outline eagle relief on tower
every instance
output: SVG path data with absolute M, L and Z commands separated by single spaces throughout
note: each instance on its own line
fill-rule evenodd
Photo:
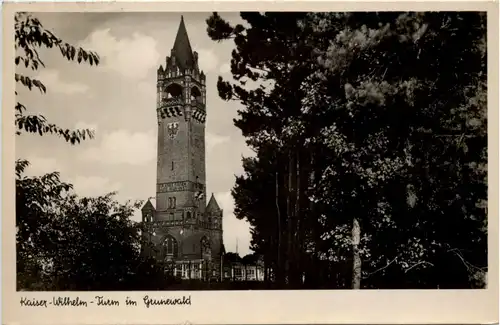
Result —
M 172 123 L 168 123 L 168 134 L 171 139 L 174 139 L 177 135 L 179 128 L 179 123 L 177 122 L 170 122 Z

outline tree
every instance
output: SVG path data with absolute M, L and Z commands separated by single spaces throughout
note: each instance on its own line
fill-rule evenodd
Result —
M 281 219 L 276 210 L 276 181 L 275 176 L 278 171 L 278 167 L 276 161 L 273 157 L 275 152 L 270 146 L 268 151 L 262 148 L 258 152 L 258 156 L 254 158 L 244 158 L 243 163 L 244 175 L 237 177 L 232 193 L 235 200 L 235 208 L 234 213 L 237 218 L 246 220 L 250 223 L 252 236 L 251 249 L 257 254 L 261 254 L 264 259 L 265 268 L 269 270 L 278 268 L 277 260 L 279 233 L 278 234 L 279 224 L 278 219 Z
M 241 258 L 239 254 L 231 252 L 227 252 L 224 256 L 225 257 L 224 260 L 229 263 L 232 263 L 241 262 Z
M 136 232 L 134 227 L 128 219 L 132 210 L 128 205 L 120 206 L 111 200 L 111 196 L 90 199 L 86 198 L 79 199 L 71 191 L 72 185 L 60 181 L 58 173 L 51 173 L 38 177 L 25 177 L 22 173 L 28 162 L 23 161 L 16 180 L 16 206 L 18 286 L 24 289 L 36 289 L 38 284 L 42 289 L 77 290 L 85 290 L 91 284 L 98 288 L 105 285 L 123 281 L 131 270 L 122 263 L 129 260 L 135 252 Z M 39 281 L 33 281 L 35 276 L 39 276 Z M 121 260 L 114 260 L 119 256 L 123 256 Z
M 58 173 L 53 173 L 21 182 L 22 173 L 29 163 L 24 160 L 17 160 L 16 165 L 16 210 L 17 244 L 18 285 L 25 288 L 30 286 L 37 277 L 43 274 L 45 266 L 41 261 L 37 249 L 38 245 L 46 244 L 52 234 L 46 209 L 55 207 L 62 202 L 61 193 L 69 190 L 71 186 L 60 181 Z M 48 90 L 41 81 L 18 72 L 19 70 L 36 71 L 45 65 L 39 54 L 39 50 L 42 46 L 48 48 L 58 48 L 65 58 L 72 61 L 76 58 L 79 63 L 83 61 L 98 65 L 99 61 L 98 55 L 73 46 L 65 42 L 43 27 L 39 20 L 30 14 L 20 12 L 15 14 L 15 46 L 16 54 L 15 61 L 16 67 L 15 82 L 31 90 L 36 87 L 42 94 Z M 56 134 L 72 144 L 79 142 L 87 137 L 92 138 L 94 133 L 89 130 L 74 130 L 64 129 L 48 121 L 43 115 L 31 115 L 27 113 L 27 109 L 22 103 L 16 102 L 15 111 L 16 136 L 23 133 Z M 28 280 L 27 273 L 35 277 Z
M 273 172 L 275 192 L 272 196 L 274 209 L 268 214 L 276 218 L 276 229 L 273 237 L 276 241 L 276 281 L 295 285 L 300 281 L 300 267 L 304 248 L 301 239 L 295 239 L 305 236 L 301 222 L 305 219 L 302 215 L 307 213 L 304 191 L 307 187 L 308 171 L 308 153 L 304 148 L 303 138 L 294 131 L 297 116 L 301 116 L 301 101 L 305 94 L 301 86 L 301 80 L 310 73 L 309 48 L 303 41 L 303 32 L 296 23 L 306 17 L 306 13 L 290 13 L 286 15 L 278 13 L 241 13 L 242 18 L 248 23 L 249 27 L 239 25 L 232 27 L 215 13 L 207 20 L 209 36 L 216 40 L 234 38 L 236 47 L 232 54 L 231 71 L 237 83 L 232 84 L 219 78 L 218 87 L 220 97 L 226 100 L 238 100 L 245 106 L 245 110 L 238 111 L 239 119 L 235 120 L 235 124 L 248 139 L 247 143 L 257 152 L 264 147 L 274 147 L 273 159 L 280 170 Z M 256 82 L 255 88 L 246 84 Z
M 141 206 L 143 202 L 128 202 L 121 204 L 114 200 L 114 193 L 94 198 L 78 197 L 72 190 L 72 185 L 61 181 L 57 172 L 51 173 L 38 177 L 29 177 L 22 175 L 27 162 L 23 161 L 16 177 L 17 241 L 17 282 L 19 290 L 106 290 L 163 289 L 167 287 L 172 279 L 165 276 L 163 268 L 153 259 L 146 258 L 140 254 L 141 241 L 140 225 L 130 220 L 135 209 Z
M 270 224 L 265 218 L 278 216 L 275 229 L 277 240 L 277 279 L 293 284 L 310 264 L 313 274 L 320 274 L 325 261 L 342 265 L 350 262 L 352 287 L 461 287 L 476 286 L 476 278 L 486 269 L 486 181 L 486 122 L 485 17 L 477 13 L 392 13 L 241 13 L 248 26 L 232 26 L 214 13 L 207 21 L 209 36 L 216 40 L 233 38 L 235 43 L 231 65 L 232 77 L 240 84 L 232 84 L 219 78 L 218 86 L 220 98 L 240 100 L 244 107 L 235 123 L 247 138 L 247 142 L 257 153 L 257 159 L 245 163 L 246 176 L 238 179 L 234 191 L 237 215 L 253 222 L 253 241 L 260 244 L 269 236 L 264 229 Z M 265 191 L 256 187 L 257 179 L 264 184 L 276 183 L 275 205 L 272 209 L 268 184 Z M 261 199 L 266 211 L 258 211 L 253 205 Z M 286 249 L 281 249 L 282 237 L 287 238 Z M 266 153 L 269 147 L 274 147 L 275 156 Z M 256 88 L 248 86 L 253 81 L 258 81 Z M 266 166 L 262 159 L 274 160 Z M 346 283 L 345 279 L 336 278 L 337 283 Z M 272 80 L 270 88 L 262 85 Z M 273 162 L 280 172 L 273 171 Z
M 355 221 L 358 216 L 367 238 L 366 254 L 378 254 L 368 259 L 375 271 L 364 271 L 365 276 L 373 272 L 388 272 L 387 267 L 400 274 L 384 277 L 387 285 L 393 285 L 387 279 L 397 279 L 398 285 L 468 287 L 475 281 L 469 281 L 486 266 L 485 210 L 478 206 L 486 199 L 486 186 L 484 168 L 477 166 L 486 164 L 485 19 L 481 14 L 419 13 L 373 13 L 367 14 L 346 14 L 340 22 L 332 15 L 316 16 L 321 27 L 338 36 L 318 58 L 328 72 L 322 76 L 327 80 L 314 83 L 314 89 L 323 89 L 330 105 L 334 103 L 338 117 L 323 138 L 337 154 L 331 156 L 333 165 L 326 175 L 325 187 L 319 187 L 340 207 L 351 213 Z M 355 185 L 350 192 L 351 200 L 343 195 L 337 184 L 345 184 L 348 178 Z M 467 246 L 462 243 L 465 237 L 471 238 Z M 463 259 L 463 251 L 468 251 L 471 255 Z
M 85 62 L 91 65 L 98 65 L 100 60 L 98 54 L 94 52 L 85 50 L 65 42 L 48 30 L 44 28 L 40 21 L 30 14 L 21 12 L 15 14 L 15 48 L 16 52 L 15 63 L 18 70 L 23 68 L 27 70 L 36 71 L 46 66 L 39 55 L 39 49 L 43 47 L 51 49 L 57 48 L 65 59 L 72 61 L 76 60 L 79 63 Z M 15 108 L 15 122 L 18 135 L 24 132 L 29 133 L 38 133 L 39 135 L 52 134 L 62 137 L 66 141 L 73 144 L 94 136 L 93 132 L 87 129 L 79 130 L 74 130 L 66 129 L 49 122 L 43 115 L 34 115 L 28 114 L 27 108 L 22 103 L 17 102 Z M 31 90 L 35 88 L 39 90 L 42 94 L 46 93 L 47 89 L 43 82 L 39 80 L 20 73 L 16 71 L 15 78 L 15 82 Z

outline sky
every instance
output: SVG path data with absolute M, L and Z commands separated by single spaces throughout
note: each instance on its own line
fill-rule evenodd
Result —
M 89 128 L 95 131 L 95 138 L 73 147 L 58 137 L 26 134 L 16 137 L 16 157 L 29 160 L 31 165 L 27 171 L 27 175 L 41 175 L 48 172 L 59 171 L 63 180 L 72 183 L 77 194 L 84 196 L 95 196 L 117 191 L 118 201 L 145 199 L 155 196 L 156 179 L 157 124 L 156 117 L 156 71 L 170 53 L 181 18 L 182 13 L 34 13 L 42 25 L 67 42 L 97 52 L 102 60 L 98 67 L 66 61 L 56 49 L 41 49 L 39 53 L 46 66 L 38 71 L 20 70 L 16 71 L 41 80 L 47 86 L 47 93 L 42 95 L 37 91 L 18 87 L 17 100 L 27 106 L 29 114 L 42 113 L 51 123 L 55 123 L 64 128 Z M 207 36 L 205 20 L 211 13 L 189 13 L 183 14 L 192 49 L 199 53 L 199 65 L 207 77 L 206 166 L 207 178 L 207 196 L 213 193 L 224 212 L 223 220 L 224 242 L 227 251 L 236 252 L 236 245 L 241 256 L 251 252 L 249 248 L 251 236 L 248 223 L 233 216 L 234 202 L 230 192 L 234 184 L 235 176 L 243 173 L 241 159 L 252 154 L 238 128 L 232 123 L 242 105 L 236 102 L 225 102 L 219 98 L 216 86 L 218 75 L 226 79 L 231 78 L 229 65 L 234 42 L 214 42 Z M 240 22 L 239 13 L 221 13 L 222 17 L 233 23 Z M 140 221 L 140 213 L 136 213 L 134 220 Z

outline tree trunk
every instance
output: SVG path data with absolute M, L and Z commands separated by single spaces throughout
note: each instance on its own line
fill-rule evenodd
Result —
M 301 180 L 302 175 L 301 168 L 303 168 L 302 157 L 300 147 L 295 154 L 296 158 L 294 174 L 294 186 L 295 196 L 293 220 L 293 225 L 294 229 L 293 234 L 294 239 L 292 243 L 293 245 L 292 253 L 293 257 L 292 272 L 293 282 L 297 285 L 302 285 L 303 281 L 302 280 L 302 247 L 303 239 L 302 232 L 300 228 L 302 218 L 304 218 L 304 211 L 301 210 L 302 206 L 303 191 L 302 186 L 303 182 Z
M 299 153 L 297 164 L 297 183 L 296 187 L 297 189 L 296 222 L 296 231 L 297 235 L 296 246 L 298 262 L 297 265 L 297 269 L 300 283 L 304 285 L 304 272 L 307 268 L 307 264 L 309 264 L 309 259 L 307 251 L 307 243 L 310 236 L 309 235 L 311 229 L 308 223 L 310 221 L 311 215 L 310 203 L 308 197 L 308 191 L 311 174 L 311 154 L 301 149 Z
M 313 246 L 313 250 L 312 255 L 310 252 L 310 265 L 309 270 L 311 278 L 315 283 L 314 286 L 321 282 L 320 277 L 320 272 L 318 250 L 320 246 L 321 241 L 319 227 L 319 222 L 318 222 L 320 214 L 319 213 L 317 204 L 310 200 L 307 196 L 306 198 L 311 217 L 308 221 L 307 226 L 307 231 L 309 231 L 309 241 Z M 315 151 L 312 151 L 310 159 L 310 170 L 308 170 L 308 175 L 307 175 L 305 188 L 308 190 L 309 185 L 316 186 L 316 170 Z
M 267 252 L 264 256 L 263 270 L 264 274 L 263 281 L 266 282 L 267 282 L 268 278 L 267 272 L 268 266 L 268 261 Z M 270 241 L 272 242 L 272 235 Z
M 275 281 L 280 283 L 282 279 L 282 273 L 281 262 L 282 264 L 281 253 L 282 255 L 281 248 L 282 237 L 281 220 L 280 204 L 279 195 L 279 173 L 280 172 L 276 171 L 275 188 L 275 197 L 276 203 L 277 221 L 277 260 L 275 274 L 276 272 L 276 277 Z M 279 163 L 278 165 L 279 169 Z
M 293 236 L 295 239 L 292 243 L 294 262 L 292 266 L 293 276 L 293 281 L 296 285 L 300 285 L 302 282 L 301 269 L 300 246 L 302 241 L 302 237 L 299 230 L 301 216 L 302 218 L 300 207 L 300 201 L 302 197 L 301 184 L 300 179 L 301 175 L 300 171 L 301 165 L 301 161 L 300 150 L 299 148 L 295 154 L 296 158 L 294 176 L 294 186 L 295 196 L 293 222 L 294 229 Z
M 361 233 L 359 222 L 356 218 L 353 219 L 352 236 L 353 259 L 352 282 L 352 289 L 360 289 L 361 283 L 361 258 L 359 252 L 359 248 Z
M 295 200 L 294 185 L 296 181 L 296 156 L 294 152 L 290 151 L 289 159 L 287 195 L 287 240 L 286 269 L 285 267 L 287 284 L 291 285 L 293 281 L 293 277 L 292 266 L 295 262 L 294 249 L 293 250 L 294 242 L 294 231 L 295 229 L 294 224 L 295 204 Z

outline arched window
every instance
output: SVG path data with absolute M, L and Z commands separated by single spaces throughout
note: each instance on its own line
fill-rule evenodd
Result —
M 211 249 L 210 244 L 210 243 L 209 239 L 205 236 L 203 236 L 200 242 L 201 246 L 201 252 L 202 256 L 208 254 L 210 254 Z
M 169 258 L 168 257 L 172 258 L 177 256 L 178 249 L 178 245 L 176 239 L 171 236 L 170 235 L 166 237 L 163 244 L 164 246 L 164 254 L 165 258 Z
M 191 213 L 189 210 L 186 214 L 186 218 L 187 220 L 191 219 Z
M 201 93 L 199 89 L 195 86 L 194 85 L 191 89 L 191 101 L 196 101 L 201 103 L 202 102 L 201 97 Z
M 176 198 L 174 197 L 169 197 L 168 200 L 168 207 L 171 208 L 176 208 Z
M 173 83 L 166 87 L 166 95 L 167 99 L 174 98 L 178 98 L 182 96 L 182 88 L 179 84 Z

